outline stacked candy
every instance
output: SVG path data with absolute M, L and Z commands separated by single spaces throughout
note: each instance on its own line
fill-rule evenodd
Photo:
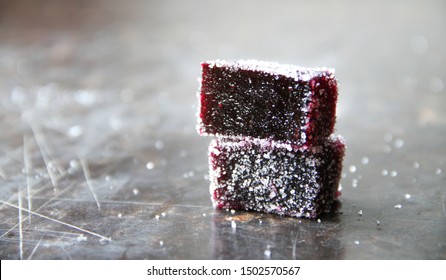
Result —
M 216 60 L 202 63 L 202 76 L 198 95 L 199 99 L 198 122 L 197 129 L 200 135 L 216 136 L 209 146 L 210 187 L 211 197 L 214 207 L 222 209 L 242 209 L 300 217 L 314 218 L 323 213 L 330 212 L 339 193 L 338 188 L 345 148 L 342 137 L 332 135 L 336 119 L 337 83 L 333 70 L 322 68 L 308 68 L 251 60 L 230 61 Z

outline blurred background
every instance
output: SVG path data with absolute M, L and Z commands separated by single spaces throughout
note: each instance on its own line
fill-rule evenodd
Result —
M 124 1 L 0 0 L 0 259 L 446 259 L 446 88 L 446 3 L 442 1 L 186 1 Z M 212 210 L 208 188 L 207 146 L 211 138 L 199 137 L 195 130 L 197 103 L 196 94 L 201 60 L 216 59 L 257 59 L 311 67 L 324 66 L 335 68 L 340 87 L 336 133 L 344 136 L 348 146 L 344 164 L 340 212 L 315 221 L 239 211 L 229 212 Z

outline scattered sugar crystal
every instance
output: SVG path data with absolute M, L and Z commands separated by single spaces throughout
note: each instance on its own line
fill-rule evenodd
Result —
M 77 238 L 76 237 L 77 241 L 81 242 L 79 241 L 86 241 L 87 240 L 87 236 L 85 236 L 83 234 L 79 235 Z
M 71 173 L 77 170 L 79 170 L 79 169 L 81 166 L 78 160 L 74 159 L 70 160 L 69 164 L 70 166 L 68 171 L 70 172 L 68 173 Z
M 355 240 L 354 243 L 355 245 L 359 245 L 361 243 L 357 240 Z
M 162 240 L 159 242 L 160 246 L 163 246 L 164 244 L 164 242 Z
M 356 166 L 352 165 L 349 167 L 349 171 L 352 173 L 356 172 Z
M 384 168 L 381 172 L 381 173 L 383 176 L 387 176 L 388 175 L 388 171 L 385 169 Z
M 380 225 L 380 220 L 376 220 L 377 227 L 378 226 Z
M 92 106 L 96 101 L 96 96 L 94 92 L 86 90 L 78 90 L 75 94 L 75 100 L 80 104 L 86 106 Z
M 139 190 L 135 188 L 134 190 L 133 188 L 133 193 L 134 195 L 138 195 L 139 194 Z
M 392 177 L 396 177 L 397 175 L 397 171 L 393 170 L 390 172 L 390 174 Z
M 105 181 L 110 182 L 112 178 L 111 177 L 110 175 L 106 175 L 105 177 Z
M 156 214 L 155 219 L 159 220 L 160 216 L 158 214 L 157 216 Z
M 167 213 L 163 212 L 160 214 L 164 217 L 167 215 L 165 214 Z
M 235 221 L 231 221 L 231 226 L 234 230 L 237 226 Z
M 417 162 L 414 162 L 413 165 L 414 168 L 419 168 L 420 166 L 421 165 Z
M 320 223 L 321 223 L 321 219 L 317 219 L 317 222 Z
M 394 147 L 400 149 L 398 148 L 402 148 L 404 145 L 404 141 L 402 139 L 398 138 L 399 139 L 395 139 L 394 143 Z
M 230 210 L 231 214 L 234 214 L 236 212 L 234 211 L 236 210 L 232 209 Z
M 14 87 L 11 92 L 11 100 L 14 104 L 19 105 L 25 102 L 26 98 L 26 94 L 23 88 L 21 87 Z
M 355 188 L 358 186 L 358 180 L 359 179 L 355 178 L 353 179 L 352 180 L 352 187 Z
M 163 149 L 165 145 L 163 141 L 159 140 L 155 142 L 155 148 L 159 150 Z
M 119 213 L 118 216 L 118 218 L 121 218 L 122 217 L 122 213 Z
M 440 168 L 436 168 L 435 170 L 435 174 L 439 175 L 440 173 L 441 175 L 442 170 Z
M 402 205 L 401 204 L 398 204 L 394 205 L 394 208 L 397 209 L 401 209 L 402 207 Z
M 82 135 L 83 131 L 81 126 L 79 125 L 73 125 L 75 126 L 71 126 L 68 131 L 68 136 L 72 138 L 76 138 Z
M 152 170 L 154 167 L 155 166 L 153 162 L 148 162 L 146 165 L 146 167 L 148 170 Z
M 358 215 L 362 216 L 363 212 L 363 210 L 359 210 L 358 213 Z
M 270 249 L 266 249 L 264 252 L 265 257 L 270 258 L 271 254 L 271 250 Z
M 259 224 L 262 224 L 263 223 L 262 220 L 259 220 Z
M 369 158 L 367 157 L 362 157 L 361 162 L 363 165 L 367 165 L 369 162 Z
M 410 199 L 411 197 L 412 196 L 408 193 L 406 193 L 405 196 L 406 199 Z
M 207 217 L 205 216 L 208 214 L 204 213 L 202 215 L 203 217 Z

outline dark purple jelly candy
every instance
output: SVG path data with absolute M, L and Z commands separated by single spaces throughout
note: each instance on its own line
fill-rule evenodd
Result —
M 247 137 L 227 138 L 215 138 L 209 146 L 210 184 L 211 197 L 214 207 L 222 209 L 241 209 L 299 217 L 315 218 L 320 214 L 330 212 L 337 195 L 345 148 L 344 141 L 340 136 L 336 137 L 332 136 L 326 139 L 324 144 L 311 147 L 270 140 Z
M 202 76 L 199 93 L 199 105 L 197 130 L 202 135 L 213 135 L 222 137 L 231 136 L 248 136 L 283 141 L 290 141 L 303 145 L 315 145 L 324 142 L 327 137 L 333 133 L 335 122 L 337 95 L 337 81 L 334 76 L 334 71 L 324 68 L 306 68 L 252 60 L 228 61 L 215 60 L 202 63 Z

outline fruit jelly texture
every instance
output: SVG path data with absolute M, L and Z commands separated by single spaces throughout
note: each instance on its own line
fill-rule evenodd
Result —
M 234 62 L 218 61 L 202 62 L 202 77 L 199 92 L 198 132 L 202 135 L 214 135 L 222 137 L 231 136 L 248 136 L 282 141 L 286 140 L 305 145 L 314 145 L 322 143 L 333 131 L 336 118 L 337 82 L 332 71 L 320 68 L 309 68 L 254 61 L 240 61 Z
M 345 149 L 343 138 L 331 136 L 323 145 L 310 148 L 287 143 L 247 137 L 229 138 L 218 138 L 213 140 L 209 146 L 210 186 L 211 197 L 214 207 L 222 209 L 231 209 L 250 210 L 299 217 L 315 218 L 320 214 L 330 212 L 336 199 Z

